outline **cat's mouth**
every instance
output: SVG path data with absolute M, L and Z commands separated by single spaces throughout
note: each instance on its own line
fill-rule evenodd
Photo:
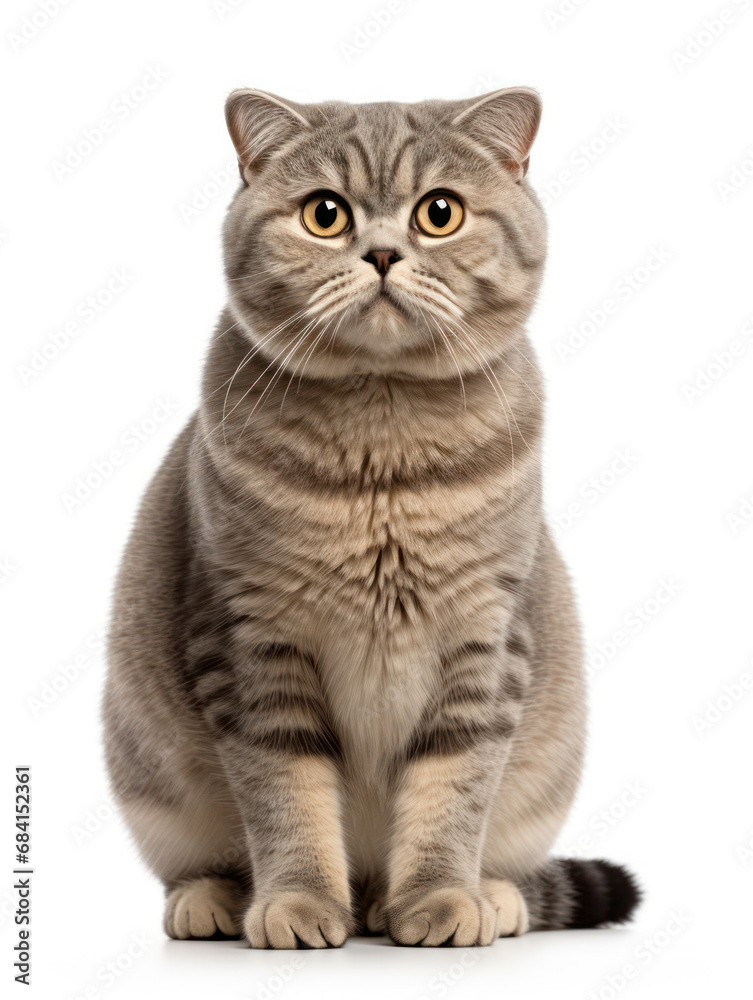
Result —
M 383 302 L 387 303 L 404 316 L 409 317 L 410 314 L 386 282 L 383 279 L 372 303 L 374 305 Z

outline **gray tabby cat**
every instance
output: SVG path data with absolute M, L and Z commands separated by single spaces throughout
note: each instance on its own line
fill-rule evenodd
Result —
M 297 105 L 255 90 L 234 91 L 225 110 L 243 181 L 229 211 L 224 235 L 229 301 L 208 353 L 200 409 L 173 447 L 144 498 L 117 583 L 105 707 L 107 758 L 115 792 L 142 856 L 166 886 L 165 930 L 174 938 L 244 935 L 254 948 L 335 947 L 360 930 L 388 933 L 398 944 L 471 946 L 532 929 L 594 926 L 628 919 L 639 897 L 631 876 L 607 862 L 547 859 L 547 853 L 569 809 L 580 773 L 584 736 L 584 700 L 579 633 L 570 586 L 541 514 L 541 380 L 523 327 L 542 279 L 546 229 L 540 205 L 524 179 L 541 112 L 536 92 L 517 88 L 458 102 Z

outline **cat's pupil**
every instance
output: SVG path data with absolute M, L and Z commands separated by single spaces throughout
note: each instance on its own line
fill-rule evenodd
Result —
M 433 226 L 437 228 L 443 228 L 449 223 L 452 212 L 451 208 L 445 198 L 437 198 L 432 201 L 428 208 L 428 217 Z
M 336 220 L 338 212 L 338 206 L 334 201 L 328 200 L 323 200 L 317 206 L 315 210 L 315 218 L 317 223 L 322 229 L 326 229 L 332 226 Z

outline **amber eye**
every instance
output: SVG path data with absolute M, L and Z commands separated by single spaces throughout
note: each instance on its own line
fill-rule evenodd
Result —
M 448 235 L 458 229 L 463 219 L 463 207 L 460 201 L 454 196 L 448 193 L 433 193 L 426 196 L 419 204 L 415 212 L 415 220 L 418 227 L 427 235 L 438 237 Z
M 344 202 L 334 194 L 327 192 L 318 192 L 307 200 L 303 207 L 302 214 L 302 221 L 305 228 L 315 236 L 327 238 L 340 235 L 349 227 L 351 220 L 350 210 Z

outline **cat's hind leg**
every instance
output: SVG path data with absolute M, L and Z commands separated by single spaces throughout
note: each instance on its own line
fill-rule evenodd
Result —
M 506 879 L 482 878 L 481 883 L 481 892 L 493 907 L 496 915 L 496 925 L 494 938 L 500 937 L 519 936 L 527 932 L 529 928 L 528 908 L 522 894 L 512 882 Z
M 190 799 L 167 804 L 141 799 L 123 805 L 123 811 L 145 859 L 165 884 L 166 896 L 163 927 L 169 937 L 179 939 L 215 937 L 218 932 L 227 937 L 238 937 L 241 932 L 239 919 L 247 903 L 250 882 L 242 829 L 233 822 L 232 814 L 209 796 L 201 796 L 202 787 L 199 783 Z
M 164 928 L 167 935 L 175 939 L 198 939 L 215 937 L 218 932 L 227 937 L 240 937 L 240 916 L 243 907 L 244 893 L 241 884 L 235 879 L 207 876 L 180 883 L 167 892 L 164 920 Z
M 164 928 L 168 936 L 180 939 L 213 937 L 219 932 L 227 936 L 240 936 L 239 915 L 246 906 L 251 886 L 251 876 L 245 832 L 230 792 L 218 767 L 202 765 L 197 757 L 188 755 L 183 748 L 199 744 L 182 733 L 180 739 L 162 727 L 133 731 L 111 724 L 110 762 L 113 785 L 125 821 L 144 861 L 166 888 Z M 118 722 L 115 712 L 111 714 L 110 723 Z

